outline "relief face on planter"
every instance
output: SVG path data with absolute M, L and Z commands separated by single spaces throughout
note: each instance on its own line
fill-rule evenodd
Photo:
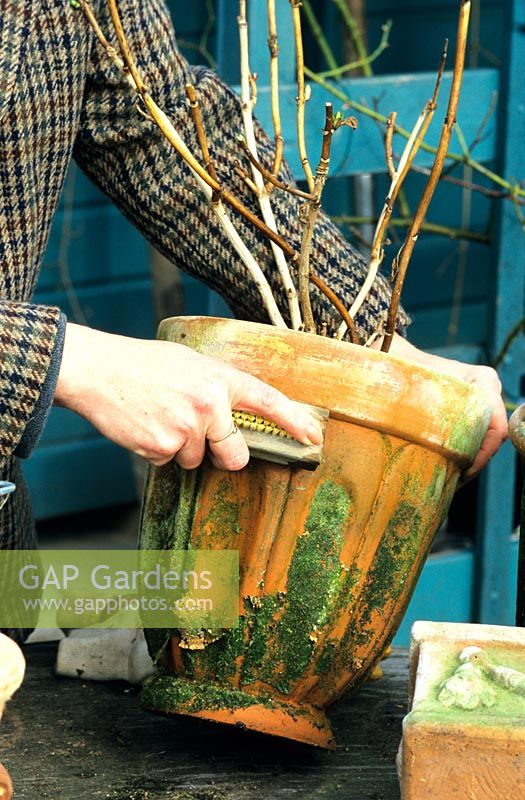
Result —
M 509 665 L 509 652 L 495 649 L 486 649 L 476 646 L 470 646 L 461 651 L 458 657 L 459 665 L 451 676 L 439 687 L 438 700 L 444 706 L 470 710 L 495 707 L 493 713 L 504 713 L 510 700 L 514 711 L 518 711 L 520 706 L 518 699 L 521 695 L 521 712 L 525 715 L 525 661 L 525 657 L 517 658 L 521 670 Z M 497 693 L 497 687 L 504 691 Z
M 170 631 L 149 633 L 150 650 L 159 663 L 159 674 L 142 692 L 146 707 L 236 724 L 326 747 L 335 745 L 324 710 L 347 690 L 359 685 L 373 670 L 399 625 L 436 531 L 446 513 L 460 473 L 473 458 L 490 417 L 483 398 L 473 386 L 385 354 L 336 341 L 234 320 L 182 318 L 164 321 L 158 334 L 166 340 L 178 341 L 256 375 L 301 402 L 307 402 L 329 410 L 321 464 L 314 471 L 253 459 L 245 469 L 234 473 L 217 470 L 206 460 L 199 469 L 187 473 L 172 463 L 150 471 L 143 510 L 141 546 L 146 549 L 228 549 L 240 551 L 240 619 L 235 629 L 220 632 Z

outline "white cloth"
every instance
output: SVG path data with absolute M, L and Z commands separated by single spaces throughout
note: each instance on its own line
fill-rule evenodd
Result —
M 133 684 L 141 683 L 154 672 L 153 663 L 149 655 L 143 631 L 139 629 L 75 629 L 70 632 L 68 636 L 60 641 L 56 664 L 56 673 L 62 676 L 78 678 L 82 680 L 123 680 Z

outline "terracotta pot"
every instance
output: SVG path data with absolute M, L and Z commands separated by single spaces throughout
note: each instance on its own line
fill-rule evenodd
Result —
M 227 473 L 204 463 L 195 474 L 179 470 L 173 463 L 151 471 L 146 488 L 141 535 L 142 548 L 182 547 L 239 550 L 241 618 L 237 627 L 199 650 L 186 649 L 182 635 L 173 635 L 168 648 L 164 647 L 169 632 L 149 632 L 150 648 L 156 653 L 169 651 L 161 673 L 142 691 L 145 706 L 166 713 L 180 713 L 238 725 L 324 747 L 335 745 L 324 709 L 371 674 L 401 621 L 435 533 L 447 511 L 461 471 L 473 460 L 485 433 L 491 412 L 475 387 L 392 356 L 329 339 L 240 321 L 206 318 L 172 318 L 161 323 L 159 338 L 184 344 L 254 374 L 296 399 L 330 409 L 321 465 L 314 472 L 254 460 L 240 473 Z
M 12 783 L 9 775 L 1 763 L 0 765 L 0 800 L 11 800 L 12 794 Z
M 0 719 L 2 717 L 6 703 L 12 696 L 22 683 L 25 670 L 25 660 L 21 650 L 16 643 L 3 634 L 0 634 Z M 12 785 L 10 777 L 4 766 L 0 763 L 0 800 L 11 800 L 12 794 Z

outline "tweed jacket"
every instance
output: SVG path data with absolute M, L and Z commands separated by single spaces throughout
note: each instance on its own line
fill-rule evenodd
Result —
M 59 309 L 31 303 L 51 224 L 69 163 L 72 158 L 159 250 L 174 263 L 221 293 L 239 318 L 268 321 L 255 287 L 215 220 L 187 168 L 150 121 L 137 111 L 135 97 L 95 39 L 82 13 L 66 0 L 0 0 L 0 478 L 16 482 L 18 488 L 0 515 L 0 547 L 32 546 L 33 524 L 16 454 L 27 455 L 24 436 L 43 406 L 51 401 L 56 383 L 64 321 Z M 234 159 L 246 159 L 235 140 L 242 126 L 238 97 L 207 68 L 190 68 L 178 52 L 169 13 L 161 0 L 120 0 L 119 6 L 131 46 L 151 92 L 195 151 L 199 150 L 184 91 L 187 81 L 195 84 L 219 176 L 256 212 L 256 202 L 233 168 Z M 325 216 L 321 216 L 316 233 L 311 265 L 348 306 L 361 285 L 366 271 L 363 261 Z M 357 328 L 364 338 L 383 323 L 390 294 L 387 283 L 380 277 L 357 318 Z M 287 313 L 268 243 L 241 218 L 234 219 L 277 294 L 285 317 Z M 299 200 L 275 190 L 273 197 L 279 228 L 297 249 L 300 242 Z M 324 297 L 313 293 L 316 321 L 326 320 L 331 330 L 338 322 Z M 91 0 L 103 29 L 112 37 L 105 0 Z M 273 146 L 257 126 L 262 161 L 270 163 Z M 291 180 L 285 166 L 282 175 Z

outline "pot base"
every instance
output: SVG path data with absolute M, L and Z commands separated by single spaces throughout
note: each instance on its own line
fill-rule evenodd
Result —
M 263 694 L 254 695 L 235 688 L 227 689 L 217 685 L 197 684 L 168 675 L 164 675 L 153 679 L 146 684 L 141 694 L 142 705 L 147 709 L 165 714 L 177 714 L 195 717 L 282 737 L 325 749 L 335 749 L 335 740 L 329 723 L 323 711 L 309 704 L 296 704 L 279 700 Z

